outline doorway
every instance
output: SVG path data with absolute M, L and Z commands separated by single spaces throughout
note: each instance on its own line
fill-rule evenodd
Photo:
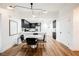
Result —
M 53 39 L 57 40 L 56 39 L 56 20 L 54 20 L 53 23 L 53 31 L 52 36 L 53 34 Z

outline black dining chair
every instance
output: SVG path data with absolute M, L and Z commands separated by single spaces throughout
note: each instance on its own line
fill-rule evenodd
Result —
M 20 37 L 22 44 L 23 42 L 22 48 L 26 45 L 24 44 L 25 42 L 24 35 L 21 35 Z
M 20 37 L 22 44 L 24 41 L 24 35 L 21 35 Z
M 37 47 L 38 46 L 37 41 L 38 41 L 37 38 L 26 38 L 26 42 L 29 48 L 29 46 L 32 48 L 31 46 L 35 45 Z
M 43 40 L 44 42 L 45 40 L 46 35 L 44 33 Z

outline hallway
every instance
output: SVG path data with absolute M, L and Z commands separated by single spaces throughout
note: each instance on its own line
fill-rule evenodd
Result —
M 76 54 L 69 49 L 69 48 L 62 44 L 52 39 L 48 39 L 46 43 L 45 42 L 43 47 L 43 44 L 39 44 L 38 48 L 36 49 L 28 49 L 26 46 L 22 48 L 22 45 L 24 44 L 19 44 L 18 46 L 14 46 L 1 54 L 3 56 L 75 56 Z

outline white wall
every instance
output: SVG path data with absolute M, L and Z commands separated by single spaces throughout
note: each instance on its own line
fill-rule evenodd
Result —
M 57 30 L 56 28 L 57 36 L 57 40 L 62 43 L 69 47 L 71 49 L 72 48 L 73 34 L 73 7 L 71 6 L 65 6 L 59 11 L 59 15 L 57 21 Z
M 6 10 L 2 9 L 0 9 L 1 19 L 1 28 L 2 26 L 1 31 L 2 29 L 1 33 L 2 31 L 1 36 L 2 38 L 1 39 L 2 43 L 1 41 L 2 45 L 1 43 L 2 47 L 0 48 L 2 48 L 1 52 L 2 52 L 7 49 L 11 46 L 13 45 L 15 40 L 11 39 L 10 40 L 9 33 L 9 21 L 8 12 Z
M 78 47 L 79 43 L 79 5 L 75 6 L 74 8 L 74 6 L 68 7 L 70 6 L 64 7 L 61 11 L 60 9 L 59 15 L 57 21 L 57 40 L 62 43 L 69 47 L 71 50 L 76 50 L 74 51 L 78 50 L 79 52 L 79 45 Z M 61 33 L 60 34 L 60 32 L 61 32 Z
M 16 43 L 17 43 L 17 40 L 18 34 L 13 36 L 9 36 L 9 19 L 12 18 L 18 19 L 22 18 L 19 13 L 16 13 L 16 11 L 8 11 L 10 10 L 0 8 L 1 20 L 0 18 L 1 22 L 1 26 L 0 24 L 1 28 L 0 27 L 1 31 L 1 40 L 0 38 L 1 42 L 0 40 L 1 44 L 0 42 L 1 48 L 0 52 L 2 52 L 6 50 Z
M 73 41 L 73 50 L 78 50 L 79 52 L 79 7 L 76 7 L 73 11 L 73 36 L 74 34 Z
M 1 46 L 2 41 L 1 43 L 1 14 L 0 17 L 0 52 L 2 47 Z
M 0 52 L 1 50 L 1 32 L 0 34 Z

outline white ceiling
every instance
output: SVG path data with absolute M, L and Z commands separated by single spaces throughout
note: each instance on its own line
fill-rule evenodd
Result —
M 78 5 L 76 4 L 78 3 L 69 3 L 71 4 L 67 3 L 34 3 L 33 6 L 33 8 L 37 9 L 41 9 L 49 11 L 57 11 L 66 6 Z M 2 8 L 6 8 L 7 6 L 14 5 L 22 6 L 26 7 L 30 7 L 30 3 L 0 3 L 0 7 Z M 17 8 L 17 10 L 23 9 L 21 8 Z M 21 11 L 26 10 L 28 11 L 28 9 L 24 9 Z
M 76 6 L 79 5 L 79 4 L 76 3 L 35 3 L 33 4 L 33 8 L 35 8 L 35 9 L 42 9 L 45 10 L 49 13 L 45 14 L 42 17 L 46 18 L 45 17 L 48 17 L 49 18 L 49 17 L 53 17 L 54 14 L 56 15 L 58 11 L 65 7 L 72 7 L 72 6 Z M 30 7 L 30 3 L 0 3 L 0 8 L 4 8 L 4 9 L 7 9 L 8 6 L 10 6 L 10 5 L 15 6 L 18 5 L 18 6 L 23 6 L 23 7 Z M 31 10 L 27 9 L 27 8 L 19 8 L 19 7 L 17 7 L 14 10 L 16 10 L 17 12 L 20 12 L 21 14 L 25 14 L 25 15 L 28 14 L 27 16 L 30 16 L 31 15 Z M 39 15 L 42 15 L 42 13 L 40 13 L 41 11 L 38 12 L 38 11 L 36 11 L 34 13 L 35 15 L 40 17 Z M 26 13 L 26 14 L 25 14 Z

